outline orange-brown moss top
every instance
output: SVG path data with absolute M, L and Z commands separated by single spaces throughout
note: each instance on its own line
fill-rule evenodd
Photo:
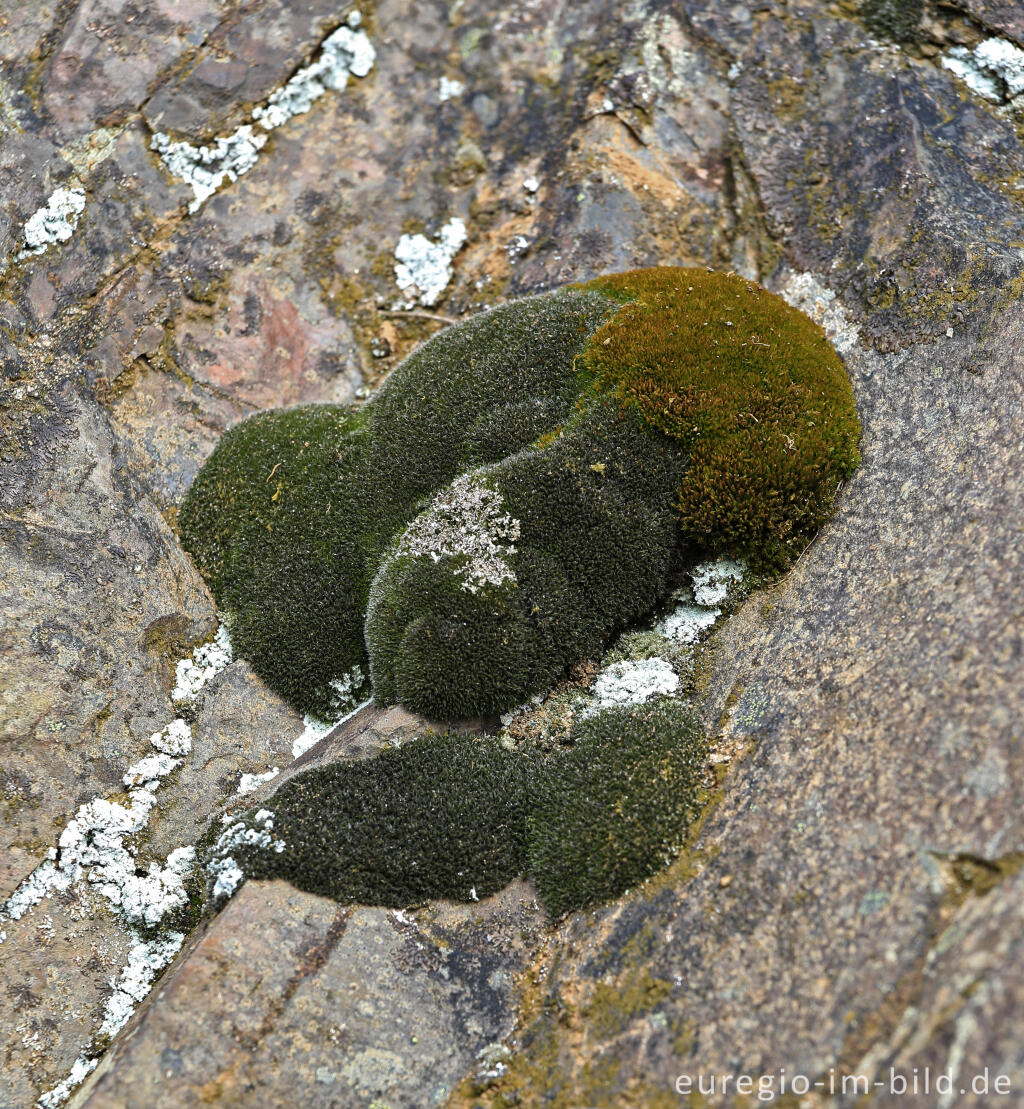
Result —
M 651 426 L 684 444 L 691 462 L 678 492 L 677 506 L 685 538 L 716 553 L 738 553 L 765 567 L 785 565 L 799 553 L 830 513 L 838 485 L 855 470 L 860 429 L 850 383 L 842 363 L 816 323 L 760 286 L 735 275 L 675 267 L 656 267 L 597 278 L 583 287 L 624 303 L 622 308 L 595 333 L 577 361 L 595 392 L 615 394 L 624 407 L 635 407 Z

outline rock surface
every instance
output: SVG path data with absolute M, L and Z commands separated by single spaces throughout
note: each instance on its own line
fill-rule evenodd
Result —
M 887 1080 L 889 1068 L 954 1070 L 958 1090 L 986 1067 L 1024 1089 L 1021 1019 L 1022 707 L 1021 428 L 1024 424 L 1024 103 L 979 98 L 941 64 L 945 52 L 997 35 L 1024 46 L 1019 5 L 992 0 L 925 5 L 917 33 L 899 46 L 872 37 L 855 1 L 731 4 L 711 0 L 447 5 L 383 0 L 361 11 L 376 65 L 273 133 L 252 169 L 189 215 L 192 192 L 149 149 L 154 129 L 199 144 L 229 133 L 312 56 L 350 11 L 324 3 L 73 1 L 0 10 L 0 591 L 1 881 L 5 898 L 44 860 L 78 807 L 94 797 L 123 798 L 122 775 L 179 710 L 191 721 L 194 752 L 167 782 L 134 850 L 142 867 L 193 841 L 233 796 L 242 773 L 286 772 L 304 724 L 234 661 L 185 709 L 170 700 L 176 663 L 217 626 L 212 600 L 173 536 L 177 503 L 223 428 L 256 408 L 315 400 L 349 401 L 440 325 L 394 284 L 394 249 L 403 233 L 435 234 L 454 216 L 469 232 L 437 314 L 449 316 L 606 270 L 663 262 L 731 268 L 818 304 L 849 364 L 864 428 L 863 467 L 841 494 L 837 516 L 784 581 L 751 597 L 705 648 L 699 702 L 707 724 L 743 751 L 695 845 L 669 872 L 616 904 L 543 928 L 520 884 L 481 906 L 430 906 L 402 919 L 377 909 L 341 908 L 276 884 L 251 884 L 197 932 L 76 1098 L 86 1105 L 252 1103 L 251 1082 L 267 1105 L 429 1105 L 477 1069 L 480 1049 L 501 1040 L 510 1054 L 453 1094 L 454 1104 L 675 1105 L 678 1074 L 855 1074 Z M 133 940 L 109 905 L 80 883 L 2 926 L 0 1105 L 29 1106 L 103 1049 L 103 1010 Z M 87 203 L 69 237 L 24 258 L 25 224 L 58 188 L 83 188 Z M 367 753 L 376 734 L 415 733 L 422 721 L 366 717 L 309 755 Z

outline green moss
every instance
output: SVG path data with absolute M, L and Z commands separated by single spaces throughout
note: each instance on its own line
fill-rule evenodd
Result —
M 686 474 L 677 492 L 676 504 L 684 537 L 713 552 L 739 554 L 760 567 L 781 567 L 794 559 L 829 515 L 838 485 L 855 470 L 860 429 L 849 381 L 841 362 L 818 325 L 759 286 L 732 275 L 667 266 L 598 278 L 585 286 L 624 301 L 624 308 L 597 332 L 580 358 L 597 392 L 613 394 L 622 405 L 639 411 L 647 423 L 678 443 L 690 458 Z
M 528 869 L 546 906 L 555 916 L 597 901 L 613 899 L 662 867 L 685 841 L 689 824 L 697 813 L 701 770 L 707 746 L 692 708 L 679 702 L 665 701 L 608 709 L 579 725 L 573 748 L 550 757 L 535 772 L 528 826 Z
M 301 889 L 340 901 L 403 907 L 441 896 L 465 901 L 505 887 L 524 868 L 527 763 L 486 737 L 426 736 L 399 748 L 387 749 L 372 759 L 334 764 L 309 771 L 285 783 L 273 796 L 274 834 L 288 845 L 283 853 L 265 850 L 231 851 L 249 875 L 285 878 Z
M 903 42 L 914 38 L 923 12 L 923 0 L 863 0 L 861 10 L 865 23 L 871 32 L 880 36 Z
M 339 708 L 337 693 L 330 683 L 366 666 L 362 635 L 365 595 L 375 558 L 390 528 L 402 522 L 368 500 L 362 477 L 366 455 L 365 416 L 339 406 L 315 406 L 259 414 L 225 433 L 183 502 L 179 523 L 182 539 L 227 616 L 235 649 L 274 690 L 301 709 L 328 717 Z
M 372 589 L 366 629 L 375 692 L 384 702 L 398 701 L 441 719 L 498 712 L 555 682 L 575 660 L 597 654 L 612 632 L 650 608 L 662 596 L 678 535 L 671 508 L 671 493 L 683 473 L 682 457 L 635 418 L 620 419 L 608 405 L 599 405 L 579 416 L 547 448 L 523 451 L 478 472 L 479 479 L 500 498 L 500 511 L 517 522 L 517 537 L 502 546 L 505 580 L 469 591 L 464 569 L 474 559 L 458 552 L 439 559 L 412 554 L 401 543 L 385 560 Z M 434 535 L 466 533 L 474 520 L 453 515 L 445 502 L 448 522 L 437 509 Z
M 183 502 L 179 523 L 182 539 L 227 616 L 236 650 L 275 691 L 302 710 L 328 718 L 341 707 L 330 683 L 368 666 L 362 630 L 370 586 L 385 547 L 431 496 L 471 464 L 517 450 L 569 411 L 578 390 L 572 360 L 587 337 L 613 309 L 597 295 L 569 291 L 541 298 L 530 298 L 475 318 L 428 341 L 396 369 L 373 400 L 357 412 L 340 406 L 312 406 L 258 414 L 225 433 Z
M 665 595 L 672 565 L 699 552 L 738 554 L 769 569 L 795 558 L 830 512 L 836 488 L 855 466 L 859 426 L 843 366 L 814 323 L 761 288 L 732 275 L 661 267 L 598 279 L 587 286 L 526 299 L 478 316 L 438 334 L 406 359 L 359 412 L 325 405 L 258 415 L 224 436 L 181 508 L 181 534 L 229 620 L 236 649 L 270 685 L 302 710 L 328 716 L 339 708 L 338 680 L 351 695 L 368 666 L 377 700 L 447 719 L 502 711 L 555 682 L 572 663 L 599 653 L 613 633 L 645 613 Z
M 286 878 L 297 887 L 341 901 L 402 907 L 440 897 L 465 900 L 495 892 L 523 871 L 532 876 L 547 910 L 555 915 L 616 896 L 658 870 L 682 844 L 699 805 L 699 777 L 707 747 L 693 711 L 677 701 L 608 709 L 573 726 L 569 746 L 548 755 L 534 747 L 512 752 L 491 737 L 432 734 L 364 761 L 347 761 L 309 770 L 284 783 L 273 796 L 273 838 L 286 844 L 282 851 L 234 844 L 229 853 L 250 877 Z M 210 858 L 220 827 L 214 826 L 201 849 Z
M 624 980 L 612 983 L 598 982 L 581 1012 L 590 1031 L 604 1041 L 621 1034 L 638 1015 L 650 1013 L 672 993 L 672 987 L 668 981 L 653 978 L 648 971 L 641 974 L 628 973 Z

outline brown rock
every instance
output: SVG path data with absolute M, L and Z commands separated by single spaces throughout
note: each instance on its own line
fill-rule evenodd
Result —
M 523 931 L 536 924 L 537 912 L 531 889 L 518 882 L 477 907 L 438 905 L 412 915 L 379 909 L 342 907 L 279 882 L 248 882 L 184 958 L 170 970 L 153 998 L 75 1101 L 80 1106 L 167 1109 L 213 1100 L 225 1105 L 305 1105 L 313 1107 L 380 1103 L 395 1107 L 440 1104 L 483 1048 L 509 1032 L 509 992 L 524 955 Z

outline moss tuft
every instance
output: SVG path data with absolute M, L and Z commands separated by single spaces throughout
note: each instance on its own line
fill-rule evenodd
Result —
M 259 414 L 226 432 L 197 477 L 184 501 L 179 519 L 182 539 L 228 619 L 234 648 L 275 691 L 301 709 L 329 718 L 340 707 L 330 682 L 342 680 L 357 667 L 367 673 L 362 634 L 367 569 L 388 532 L 388 506 L 374 506 L 366 496 L 360 475 L 365 471 L 366 439 L 362 414 L 339 406 L 311 406 Z
M 616 897 L 659 870 L 681 846 L 699 805 L 701 769 L 708 749 L 693 708 L 678 701 L 665 700 L 644 705 L 610 708 L 577 726 L 574 746 L 547 758 L 535 772 L 528 826 L 528 869 L 548 910 L 556 915 Z
M 615 307 L 597 294 L 568 291 L 528 298 L 481 315 L 434 337 L 398 366 L 375 397 L 359 411 L 325 404 L 257 414 L 225 433 L 186 496 L 179 519 L 181 538 L 228 618 L 235 647 L 267 684 L 302 711 L 330 719 L 342 707 L 331 681 L 345 683 L 356 667 L 368 672 L 363 626 L 370 586 L 388 543 L 431 497 L 472 464 L 497 459 L 524 446 L 571 411 L 578 389 L 573 357 Z
M 535 748 L 512 752 L 490 736 L 429 735 L 366 760 L 336 763 L 303 772 L 282 785 L 273 796 L 273 837 L 286 845 L 280 852 L 245 843 L 231 847 L 232 858 L 252 877 L 285 878 L 301 889 L 345 902 L 404 907 L 442 896 L 463 901 L 493 893 L 524 871 L 531 877 L 552 916 L 614 897 L 660 869 L 684 841 L 697 807 L 706 744 L 693 709 L 674 700 L 608 709 L 571 727 L 569 747 L 547 754 Z M 206 837 L 205 851 L 212 849 L 217 828 Z
M 402 540 L 384 561 L 372 588 L 366 628 L 375 692 L 379 699 L 411 705 L 431 717 L 446 719 L 499 712 L 555 682 L 574 661 L 597 654 L 614 631 L 651 608 L 663 594 L 678 536 L 670 497 L 683 472 L 682 457 L 635 418 L 620 419 L 609 405 L 593 405 L 545 448 L 524 450 L 473 475 L 495 493 L 503 518 L 515 522 L 515 537 L 499 545 L 504 576 L 475 585 L 464 574 L 473 557 L 465 545 L 438 559 L 437 550 L 413 555 Z M 465 535 L 474 523 L 461 516 L 450 531 Z M 430 510 L 412 526 L 419 529 Z
M 841 361 L 817 324 L 760 286 L 732 275 L 693 269 L 660 267 L 597 278 L 585 287 L 623 301 L 625 307 L 597 331 L 580 358 L 596 392 L 614 395 L 622 406 L 637 410 L 649 424 L 679 444 L 690 462 L 677 492 L 676 504 L 684 537 L 710 551 L 740 555 L 762 568 L 781 568 L 791 561 L 830 515 L 837 486 L 856 469 L 859 426 L 849 381 Z
M 302 710 L 327 717 L 352 701 L 369 671 L 377 700 L 447 719 L 502 711 L 555 682 L 572 663 L 599 653 L 611 634 L 648 611 L 665 593 L 672 563 L 699 551 L 743 556 L 762 569 L 780 568 L 795 557 L 830 513 L 837 486 L 856 466 L 859 426 L 844 368 L 815 323 L 762 288 L 732 275 L 666 267 L 616 275 L 486 312 L 437 335 L 406 359 L 361 410 L 316 406 L 257 415 L 226 434 L 193 485 L 180 512 L 181 535 L 229 620 L 235 646 L 267 683 Z
M 489 738 L 445 735 L 424 737 L 399 748 L 388 749 L 369 760 L 338 763 L 310 770 L 283 784 L 273 796 L 274 834 L 288 845 L 282 853 L 260 849 L 232 850 L 249 876 L 286 879 L 301 889 L 340 901 L 403 907 L 441 896 L 464 901 L 498 891 L 524 869 L 527 762 Z

